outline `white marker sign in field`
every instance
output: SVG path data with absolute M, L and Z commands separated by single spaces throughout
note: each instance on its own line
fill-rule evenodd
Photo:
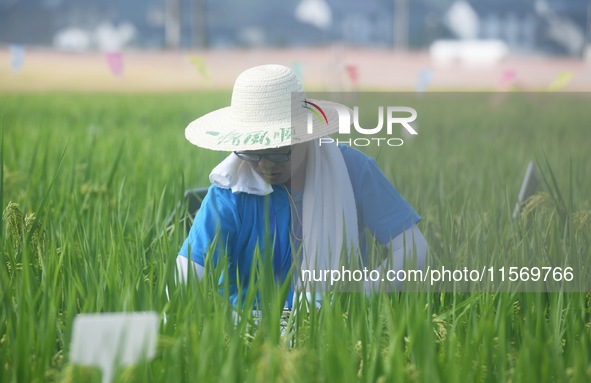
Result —
M 102 383 L 108 383 L 112 381 L 114 373 L 116 367 L 121 367 L 133 364 L 143 359 L 152 359 L 155 355 L 157 335 L 159 323 L 157 312 L 143 312 L 141 313 L 118 313 L 84 314 L 77 315 L 74 321 L 70 355 L 70 360 L 74 363 L 88 366 L 99 367 L 102 371 Z

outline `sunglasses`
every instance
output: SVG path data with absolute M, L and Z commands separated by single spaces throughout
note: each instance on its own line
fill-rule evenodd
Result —
M 277 163 L 284 162 L 288 162 L 291 157 L 291 148 L 289 152 L 283 153 L 272 153 L 266 154 L 247 152 L 233 152 L 237 157 L 243 160 L 251 162 L 259 162 L 262 158 L 266 158 L 268 161 Z

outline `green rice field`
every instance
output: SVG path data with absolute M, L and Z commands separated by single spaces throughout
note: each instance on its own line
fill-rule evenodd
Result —
M 591 95 L 583 94 L 485 93 L 406 95 L 418 114 L 418 134 L 399 148 L 375 147 L 360 148 L 375 158 L 386 175 L 423 218 L 419 225 L 429 244 L 429 258 L 458 266 L 470 264 L 541 266 L 549 261 L 572 267 L 579 283 L 575 289 L 540 291 L 515 284 L 502 291 L 428 290 L 382 294 L 340 293 L 326 299 L 321 309 L 290 316 L 285 332 L 279 326 L 285 289 L 275 288 L 263 272 L 256 287 L 262 288 L 263 316 L 254 321 L 249 307 L 235 316 L 227 298 L 218 292 L 216 275 L 181 286 L 174 285 L 176 255 L 186 235 L 180 225 L 165 229 L 171 211 L 181 215 L 184 190 L 209 185 L 208 172 L 227 154 L 195 148 L 184 139 L 184 128 L 190 120 L 229 103 L 230 91 L 196 93 L 150 94 L 0 94 L 1 172 L 0 204 L 3 212 L 0 230 L 0 382 L 101 382 L 101 370 L 72 364 L 70 352 L 73 319 L 80 313 L 155 311 L 161 316 L 155 359 L 117 369 L 116 382 L 591 382 L 591 222 Z M 517 220 L 511 218 L 526 167 L 529 160 L 535 161 L 543 178 L 537 194 L 528 200 Z

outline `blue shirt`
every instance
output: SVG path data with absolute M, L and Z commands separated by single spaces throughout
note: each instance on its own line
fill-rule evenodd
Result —
M 211 186 L 196 216 L 192 227 L 178 254 L 188 258 L 189 250 L 193 261 L 204 266 L 207 253 L 211 254 L 213 266 L 217 265 L 218 260 L 227 253 L 229 283 L 232 303 L 238 304 L 238 276 L 244 295 L 248 282 L 255 251 L 273 254 L 273 267 L 276 279 L 280 281 L 284 280 L 292 264 L 290 237 L 292 230 L 289 195 L 287 190 L 281 185 L 273 185 L 273 192 L 266 196 L 260 196 L 243 193 L 234 193 L 229 189 L 223 189 L 216 186 Z M 350 177 L 356 203 L 359 231 L 359 243 L 362 253 L 366 252 L 365 228 L 376 237 L 378 242 L 385 244 L 421 219 L 409 204 L 404 200 L 378 167 L 374 159 L 351 147 L 339 145 Z M 300 216 L 302 199 L 300 194 L 293 197 Z M 301 230 L 296 230 L 296 236 L 301 235 Z M 289 296 L 287 303 L 292 304 Z

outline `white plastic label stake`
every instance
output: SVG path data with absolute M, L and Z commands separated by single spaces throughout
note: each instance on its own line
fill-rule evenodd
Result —
M 527 168 L 522 184 L 518 198 L 518 202 L 515 207 L 513 215 L 514 220 L 521 211 L 521 206 L 528 198 L 534 194 L 537 187 L 539 183 L 539 178 L 534 162 L 530 161 Z
M 133 364 L 144 358 L 149 360 L 155 357 L 157 335 L 159 323 L 158 314 L 154 312 L 143 312 L 139 313 L 113 313 L 91 314 L 80 314 L 74 319 L 70 358 L 73 363 L 89 366 L 98 367 L 102 370 L 102 383 L 110 383 L 113 378 L 115 368 Z

